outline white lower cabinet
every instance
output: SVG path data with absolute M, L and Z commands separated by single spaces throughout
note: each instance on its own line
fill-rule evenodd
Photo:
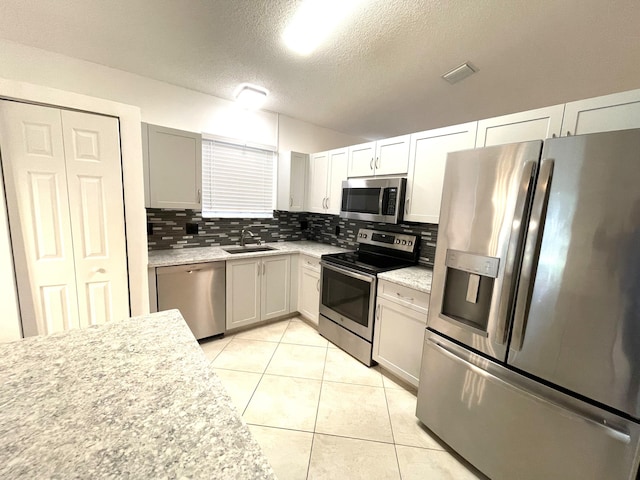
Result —
M 426 326 L 429 294 L 401 286 L 381 279 L 378 285 L 378 290 L 373 348 L 373 359 L 383 367 L 417 388 L 419 379 L 424 333 Z
M 227 330 L 256 323 L 285 315 L 290 313 L 290 254 L 258 258 L 240 259 L 227 261 L 226 268 L 226 326 Z
M 299 271 L 298 306 L 299 313 L 316 325 L 318 325 L 319 311 L 320 279 L 320 267 L 318 259 L 305 255 L 301 255 L 299 261 L 300 266 Z

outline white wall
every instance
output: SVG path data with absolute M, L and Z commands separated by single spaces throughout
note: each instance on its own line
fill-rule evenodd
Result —
M 136 106 L 140 108 L 142 121 L 174 128 L 240 139 L 267 145 L 278 145 L 278 115 L 271 112 L 251 112 L 237 108 L 234 102 L 108 67 L 0 39 L 0 77 L 46 86 Z M 309 153 L 359 143 L 363 140 L 281 115 L 279 131 L 281 149 Z
M 316 126 L 306 122 L 282 115 L 279 115 L 279 151 L 295 151 L 303 153 L 313 153 L 346 146 L 358 144 L 369 140 L 344 134 L 325 128 Z

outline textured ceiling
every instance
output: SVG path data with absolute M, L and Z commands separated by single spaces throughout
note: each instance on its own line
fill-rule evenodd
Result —
M 231 100 L 234 88 L 243 81 L 265 86 L 271 93 L 265 108 L 345 133 L 368 138 L 380 138 L 640 87 L 640 1 L 627 0 L 365 0 L 362 8 L 310 57 L 300 57 L 286 50 L 279 37 L 299 2 L 292 0 L 3 0 L 0 4 L 0 38 L 87 60 Z M 478 73 L 456 85 L 450 85 L 439 76 L 467 60 L 479 68 Z

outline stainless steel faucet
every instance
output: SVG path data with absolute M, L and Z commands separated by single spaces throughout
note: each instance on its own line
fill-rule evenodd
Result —
M 245 245 L 245 240 L 247 237 L 247 236 L 252 238 L 254 235 L 250 230 L 246 229 L 242 229 L 241 233 L 240 242 L 240 246 L 244 247 Z

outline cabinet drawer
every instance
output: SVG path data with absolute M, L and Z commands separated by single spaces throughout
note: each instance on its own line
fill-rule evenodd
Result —
M 428 307 L 430 296 L 429 294 L 394 283 L 384 280 L 379 280 L 377 293 L 381 298 L 385 298 L 425 314 L 428 312 Z
M 301 254 L 300 259 L 300 266 L 303 268 L 308 268 L 320 273 L 320 259 L 307 255 Z

